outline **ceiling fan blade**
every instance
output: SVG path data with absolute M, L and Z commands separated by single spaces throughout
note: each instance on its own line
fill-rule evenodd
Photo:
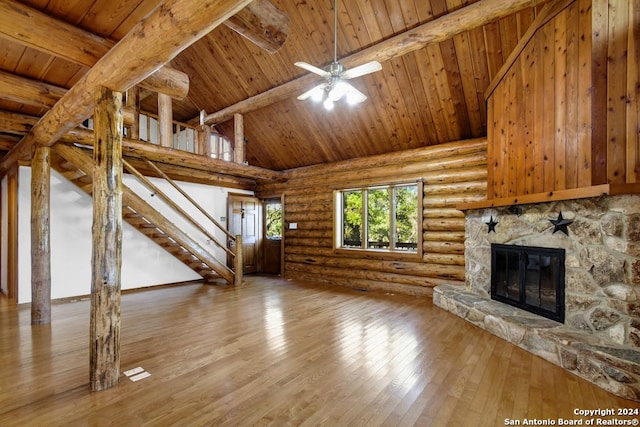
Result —
M 294 65 L 298 67 L 302 68 L 310 72 L 314 73 L 323 77 L 327 77 L 331 74 L 322 69 L 312 65 L 305 62 L 295 62 Z
M 324 90 L 327 85 L 327 83 L 322 83 L 305 92 L 297 97 L 298 100 L 305 100 L 311 97 L 315 98 L 317 97 L 321 100 Z
M 377 61 L 372 61 L 367 63 L 366 63 L 351 69 L 344 71 L 340 76 L 345 79 L 350 79 L 364 75 L 381 70 L 382 68 L 381 64 Z
M 367 96 L 354 87 L 352 85 L 348 84 L 349 87 L 346 93 L 345 97 L 348 104 L 355 104 L 360 103 L 366 100 Z

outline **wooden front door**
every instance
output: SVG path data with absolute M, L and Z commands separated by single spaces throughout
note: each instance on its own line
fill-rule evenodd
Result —
M 258 271 L 259 261 L 258 251 L 260 240 L 260 204 L 259 200 L 251 196 L 229 195 L 228 203 L 229 215 L 228 230 L 233 235 L 242 235 L 243 243 L 243 256 L 244 264 L 243 273 L 254 273 Z M 228 265 L 233 266 L 232 260 L 228 260 Z

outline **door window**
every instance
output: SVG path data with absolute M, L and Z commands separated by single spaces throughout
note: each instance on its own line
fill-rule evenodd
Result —
M 270 201 L 266 203 L 265 211 L 265 238 L 272 240 L 282 240 L 282 204 L 278 201 Z

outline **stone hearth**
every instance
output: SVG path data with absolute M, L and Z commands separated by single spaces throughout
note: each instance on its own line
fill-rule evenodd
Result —
M 551 320 L 499 302 L 491 300 L 472 292 L 462 291 L 459 286 L 447 285 L 439 285 L 434 291 L 433 297 L 435 305 L 451 312 L 485 330 L 551 362 L 619 396 L 640 402 L 640 351 L 632 349 L 609 345 L 600 341 L 591 334 L 576 330 Z
M 446 285 L 438 286 L 434 292 L 434 304 L 455 314 L 525 349 L 586 379 L 619 396 L 640 401 L 640 195 L 616 196 L 466 211 L 465 241 L 466 287 Z M 491 243 L 560 248 L 566 249 L 565 303 L 566 307 L 565 323 L 561 324 L 490 299 Z M 568 228 L 569 235 L 559 232 L 553 233 L 554 227 L 549 220 L 557 218 L 561 211 L 564 218 L 574 221 Z M 498 223 L 494 232 L 488 233 L 487 223 L 492 215 Z

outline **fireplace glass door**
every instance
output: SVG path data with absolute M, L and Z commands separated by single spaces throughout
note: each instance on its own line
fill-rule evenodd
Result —
M 500 301 L 546 317 L 564 323 L 564 266 L 565 250 L 561 249 L 508 245 L 492 244 L 491 293 L 492 299 Z

